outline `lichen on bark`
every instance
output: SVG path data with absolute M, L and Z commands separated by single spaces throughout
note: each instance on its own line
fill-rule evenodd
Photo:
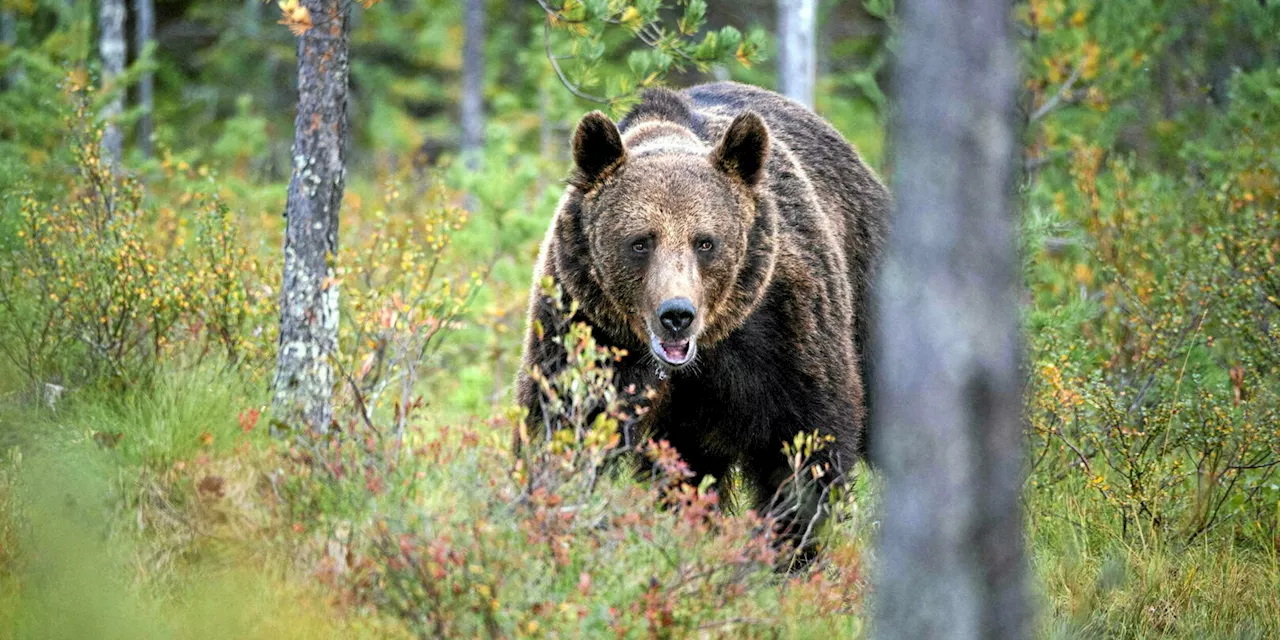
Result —
M 337 348 L 338 318 L 338 291 L 332 261 L 336 255 L 339 213 L 345 182 L 346 107 L 349 71 L 348 6 L 338 0 L 303 0 L 317 25 L 298 37 L 298 109 L 295 121 L 294 164 L 287 198 L 279 350 L 274 386 L 274 421 L 299 431 L 311 429 L 327 433 L 333 418 L 332 397 L 335 381 L 332 359 Z

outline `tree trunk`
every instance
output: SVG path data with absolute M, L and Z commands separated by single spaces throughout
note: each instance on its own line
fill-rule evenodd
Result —
M 312 428 L 326 433 L 332 420 L 333 365 L 331 359 L 336 350 L 338 323 L 338 290 L 331 261 L 337 250 L 339 210 L 344 192 L 344 149 L 349 66 L 347 3 L 341 0 L 304 0 L 315 26 L 298 38 L 298 106 L 292 155 L 293 165 L 287 200 L 279 348 L 274 401 L 275 418 L 292 428 Z
M 14 49 L 17 45 L 17 24 L 15 12 L 11 9 L 0 10 L 0 45 L 10 50 Z M 20 66 L 16 63 L 11 63 L 12 65 L 5 73 L 3 85 L 4 90 L 13 90 L 21 80 L 22 74 Z
M 152 154 L 152 145 L 154 98 L 154 73 L 148 69 L 139 77 L 138 92 L 138 102 L 141 112 L 137 132 L 137 142 L 144 158 L 150 158 Z M 155 13 L 154 0 L 135 0 L 135 47 L 139 56 L 155 38 Z
M 880 638 L 1025 638 L 1030 632 L 1019 496 L 1023 478 L 1020 388 L 1019 279 L 1015 248 L 1014 188 L 1016 69 L 1008 32 L 1010 3 L 1006 0 L 906 0 L 901 3 L 902 39 L 894 75 L 897 115 L 893 126 L 896 214 L 879 285 L 877 342 L 876 423 L 872 430 L 874 457 L 882 463 L 885 481 L 875 628 Z
M 245 5 L 243 9 L 244 31 L 246 36 L 256 37 L 259 33 L 262 16 L 262 8 L 264 4 L 261 0 L 245 0 Z
M 462 137 L 460 143 L 460 150 L 468 165 L 473 168 L 477 166 L 483 143 L 484 111 L 483 93 L 484 85 L 485 0 L 465 0 L 464 15 L 464 41 L 461 106 L 461 119 Z
M 120 77 L 124 70 L 126 54 L 125 17 L 125 0 L 100 0 L 99 9 L 99 43 L 102 66 L 102 78 L 104 87 L 108 87 L 114 94 L 104 107 L 102 115 L 106 123 L 102 142 L 104 157 L 115 166 L 119 166 L 122 157 L 123 137 L 118 121 L 123 111 L 124 93 L 111 85 Z
M 816 81 L 816 28 L 817 0 L 778 0 L 778 71 L 780 92 L 812 109 L 814 105 L 814 97 Z

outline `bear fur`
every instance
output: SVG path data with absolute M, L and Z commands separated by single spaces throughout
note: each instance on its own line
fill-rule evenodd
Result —
M 589 324 L 598 343 L 627 350 L 615 367 L 616 384 L 645 408 L 637 425 L 640 436 L 671 441 L 695 473 L 724 478 L 736 464 L 762 510 L 791 472 L 781 448 L 801 431 L 817 431 L 834 439 L 821 456 L 836 470 L 824 477 L 834 479 L 862 452 L 870 284 L 885 233 L 890 197 L 880 180 L 836 130 L 809 109 L 770 91 L 722 81 L 676 91 L 653 89 L 616 125 L 599 111 L 583 117 L 573 138 L 574 171 L 543 242 L 535 269 L 523 366 L 517 382 L 518 401 L 529 409 L 529 433 L 542 430 L 540 393 L 528 374 L 533 366 L 551 374 L 565 364 L 565 351 L 547 335 L 540 340 L 533 326 L 557 327 L 553 301 L 543 295 L 539 282 L 551 275 L 567 302 L 576 301 L 577 319 Z

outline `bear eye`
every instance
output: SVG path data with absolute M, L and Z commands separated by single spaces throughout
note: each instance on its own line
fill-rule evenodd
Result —
M 631 248 L 634 253 L 641 254 L 649 253 L 650 247 L 650 242 L 646 237 L 641 239 L 633 240 L 631 244 Z
M 712 240 L 708 239 L 702 239 L 697 242 L 696 247 L 699 252 L 709 252 L 714 248 L 714 244 Z

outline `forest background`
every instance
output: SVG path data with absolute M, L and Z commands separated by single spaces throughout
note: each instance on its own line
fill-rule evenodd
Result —
M 549 451 L 554 471 L 529 472 L 510 453 L 510 384 L 518 365 L 531 263 L 568 169 L 568 137 L 579 116 L 593 107 L 621 115 L 639 87 L 727 78 L 778 88 L 779 3 L 767 2 L 382 1 L 350 5 L 350 126 L 334 285 L 341 287 L 335 409 L 341 437 L 312 441 L 271 437 L 269 385 L 275 368 L 285 206 L 297 94 L 296 33 L 323 22 L 294 3 L 0 0 L 0 479 L 0 637 L 198 637 L 668 635 L 828 637 L 866 633 L 879 508 L 876 473 L 865 471 L 838 502 L 823 561 L 804 574 L 778 574 L 751 515 L 717 512 L 709 488 L 688 488 L 670 452 L 653 448 L 665 477 L 644 486 L 598 473 L 611 441 L 607 425 L 581 423 Z M 1049 637 L 1276 637 L 1280 628 L 1280 160 L 1280 8 L 1265 0 L 1030 0 L 1013 4 L 1022 75 L 1020 190 L 1028 468 L 1024 504 L 1040 634 Z M 893 185 L 885 139 L 897 21 L 892 2 L 817 1 L 814 104 Z M 581 364 L 560 390 L 608 404 L 607 362 L 586 336 L 569 333 Z

